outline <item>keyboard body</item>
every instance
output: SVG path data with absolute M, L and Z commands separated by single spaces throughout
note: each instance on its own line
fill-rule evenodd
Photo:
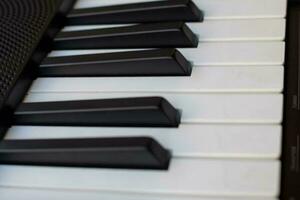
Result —
M 67 68 L 79 58 L 90 59 L 88 55 L 105 54 L 117 57 L 129 52 L 128 57 L 142 51 L 155 51 L 155 42 L 146 47 L 132 46 L 105 48 L 92 48 L 84 43 L 69 42 L 65 47 L 59 43 L 64 40 L 78 39 L 80 32 L 115 28 L 124 31 L 138 25 L 134 23 L 126 24 L 103 24 L 71 25 L 64 27 L 54 41 L 54 48 L 38 68 L 45 73 L 34 80 L 22 103 L 37 103 L 53 101 L 78 101 L 104 99 L 162 97 L 179 110 L 181 118 L 179 127 L 150 127 L 110 126 L 101 127 L 87 126 L 38 126 L 19 123 L 12 126 L 7 130 L 4 141 L 17 140 L 31 140 L 117 138 L 152 137 L 172 153 L 168 170 L 94 168 L 63 166 L 39 166 L 4 164 L 0 165 L 0 200 L 19 199 L 76 199 L 139 200 L 250 200 L 297 200 L 298 196 L 286 196 L 281 199 L 283 174 L 287 164 L 282 162 L 288 147 L 282 146 L 285 131 L 284 114 L 285 73 L 287 16 L 287 0 L 193 0 L 194 4 L 204 13 L 203 22 L 186 22 L 184 27 L 193 33 L 197 41 L 189 40 L 193 44 L 198 43 L 193 47 L 169 47 L 165 54 L 173 54 L 175 49 L 177 54 L 184 57 L 191 67 L 190 76 L 143 76 L 126 74 L 121 76 L 105 75 L 99 78 L 88 72 L 84 77 Z M 78 0 L 73 9 L 80 9 L 113 6 L 136 3 L 155 2 L 151 0 L 116 0 L 112 1 Z M 66 73 L 73 73 L 71 77 L 50 74 L 52 69 L 61 67 L 57 63 L 69 56 Z M 99 38 L 108 36 L 111 32 L 99 31 L 98 34 L 106 33 Z M 118 42 L 127 44 L 126 36 Z M 105 60 L 111 57 L 102 56 Z M 173 24 L 167 26 L 178 27 Z M 96 45 L 92 41 L 89 45 Z M 74 32 L 73 37 L 68 37 Z

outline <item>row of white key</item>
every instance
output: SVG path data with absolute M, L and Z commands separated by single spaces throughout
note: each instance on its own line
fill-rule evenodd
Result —
M 192 196 L 209 196 L 216 197 L 221 196 L 225 197 L 236 196 L 250 196 L 273 197 L 278 195 L 280 172 L 280 161 L 258 160 L 202 159 L 180 158 L 173 158 L 168 171 L 109 169 L 68 168 L 60 167 L 5 166 L 5 165 L 0 166 L 0 186 L 9 187 L 36 188 L 42 188 L 65 190 L 100 191 L 115 193 L 116 192 L 136 194 L 175 195 L 182 198 Z
M 60 199 L 69 200 L 84 200 L 82 199 L 91 200 L 97 200 L 101 199 L 110 200 L 171 200 L 169 199 L 176 200 L 279 200 L 275 198 L 261 197 L 210 197 L 186 196 L 183 198 L 177 195 L 166 195 L 146 194 L 148 195 L 142 194 L 133 194 L 113 192 L 114 193 L 99 191 L 95 191 L 91 190 L 87 191 L 79 190 L 57 190 L 41 188 L 27 188 L 15 187 L 17 188 L 11 187 L 2 187 L 0 190 L 0 194 L 1 200 L 29 200 L 36 199 L 51 200 L 55 199 L 56 200 Z

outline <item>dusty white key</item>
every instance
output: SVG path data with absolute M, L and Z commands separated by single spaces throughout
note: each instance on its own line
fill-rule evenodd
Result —
M 51 101 L 72 100 L 97 99 L 104 99 L 117 98 L 132 97 L 155 96 L 160 96 L 164 97 L 174 106 L 182 111 L 182 123 L 281 123 L 282 117 L 283 98 L 281 94 L 227 94 L 219 93 L 205 94 L 190 93 L 186 94 L 182 93 L 114 93 L 107 92 L 83 93 L 73 93 L 64 91 L 62 92 L 51 92 L 47 93 L 43 92 L 37 93 L 30 93 L 25 100 L 28 102 Z
M 281 92 L 283 89 L 283 84 L 284 70 L 283 66 L 236 66 L 232 67 L 212 66 L 206 67 L 202 66 L 200 67 L 194 67 L 191 76 L 181 77 L 118 77 L 76 78 L 40 78 L 35 81 L 33 86 L 31 89 L 32 92 L 46 92 L 50 91 L 69 92 Z
M 285 46 L 284 42 L 221 42 L 211 43 L 200 43 L 197 49 L 188 48 L 179 50 L 185 57 L 195 65 L 278 65 L 282 65 L 284 61 L 284 54 Z
M 286 10 L 287 0 L 193 0 L 196 4 L 204 13 L 205 19 L 228 19 L 251 18 L 283 18 L 286 14 Z M 76 3 L 75 8 L 81 8 L 94 7 L 115 5 L 131 3 L 139 3 L 143 2 L 158 1 L 156 0 L 115 0 L 111 1 L 91 0 L 80 0 Z
M 285 19 L 243 19 L 241 20 L 208 20 L 201 23 L 187 23 L 188 27 L 198 36 L 200 42 L 215 41 L 257 41 L 262 40 L 266 41 L 273 40 L 283 40 L 285 36 Z M 87 25 L 85 26 L 73 26 L 65 27 L 62 31 L 70 31 L 87 30 L 108 28 L 112 28 L 126 26 L 131 26 L 129 25 Z
M 215 124 L 211 125 L 199 124 L 181 124 L 179 128 L 141 128 L 95 127 L 59 127 L 13 126 L 7 133 L 5 139 L 43 139 L 66 138 L 75 138 L 120 137 L 133 137 L 144 136 L 154 138 L 166 148 L 172 151 L 172 157 L 191 157 L 214 158 L 248 158 L 275 159 L 279 158 L 281 150 L 281 125 L 233 125 Z
M 136 170 L 128 170 L 73 168 L 17 166 L 4 165 L 0 166 L 0 186 L 30 188 L 30 187 L 58 189 L 105 191 L 134 193 L 143 194 L 152 194 L 156 195 L 163 194 L 168 194 L 188 196 L 254 196 L 277 197 L 279 188 L 280 164 L 278 161 L 246 160 L 231 160 L 199 159 L 177 158 L 171 160 L 170 169 L 166 171 Z
M 75 190 L 77 191 L 70 190 L 66 190 L 56 189 L 58 190 L 39 188 L 29 188 L 7 187 L 0 187 L 0 194 L 1 200 L 26 200 L 39 199 L 42 197 L 43 200 L 54 200 L 52 199 L 59 200 L 97 200 L 101 199 L 110 200 L 171 200 L 169 199 L 176 200 L 277 200 L 279 199 L 268 197 L 202 197 L 184 196 L 172 195 L 138 194 L 132 194 L 113 192 L 93 191 L 89 191 Z
M 177 49 L 194 65 L 196 66 L 221 65 L 283 65 L 285 53 L 285 42 L 202 42 L 204 43 L 199 43 L 198 48 L 181 48 Z M 115 50 L 78 50 L 58 51 L 54 51 L 49 54 L 50 57 L 57 56 L 80 55 L 98 53 L 120 52 L 125 51 L 131 51 L 137 49 L 117 49 Z
M 249 20 L 208 20 L 201 23 L 187 23 L 188 27 L 198 36 L 200 42 L 213 41 L 239 41 L 243 40 L 247 41 L 256 40 L 283 40 L 285 36 L 285 19 L 255 19 Z

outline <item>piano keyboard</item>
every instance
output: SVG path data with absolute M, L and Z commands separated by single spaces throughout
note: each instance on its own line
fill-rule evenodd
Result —
M 167 55 L 157 49 L 156 41 L 146 41 L 144 47 L 140 45 L 124 47 L 130 40 L 120 39 L 113 43 L 105 42 L 104 48 L 99 47 L 101 38 L 118 37 L 118 30 L 134 30 L 127 35 L 139 37 L 146 32 L 143 28 L 144 24 L 133 23 L 121 24 L 103 24 L 71 25 L 64 28 L 58 37 L 71 34 L 66 43 L 59 38 L 55 39 L 55 48 L 42 63 L 38 70 L 39 77 L 35 80 L 22 104 L 54 102 L 152 97 L 162 97 L 180 112 L 181 120 L 178 127 L 130 127 L 110 126 L 106 127 L 38 125 L 16 124 L 9 129 L 4 141 L 72 139 L 117 138 L 152 138 L 172 154 L 168 170 L 94 168 L 74 167 L 0 165 L 0 200 L 41 198 L 52 199 L 163 200 L 279 200 L 281 172 L 283 104 L 286 20 L 287 0 L 192 0 L 204 15 L 204 22 L 185 22 L 186 27 L 196 37 L 197 43 L 180 45 L 166 45 L 171 41 L 174 28 L 170 29 L 170 38 L 161 38 L 164 47 L 168 48 Z M 131 65 L 125 64 L 129 61 L 138 66 L 146 60 L 150 63 L 163 58 L 167 60 L 180 70 L 172 73 L 158 67 L 156 74 L 152 74 L 146 63 L 142 71 L 131 74 L 128 71 Z M 152 2 L 156 0 L 116 0 L 112 1 L 78 0 L 74 9 L 92 8 L 144 2 Z M 113 66 L 115 62 L 125 67 L 105 72 L 105 66 Z M 157 30 L 157 34 L 166 31 L 165 27 Z M 99 63 L 104 65 L 103 69 L 96 69 Z M 80 34 L 86 34 L 89 40 L 85 40 Z M 181 57 L 174 58 L 174 51 Z

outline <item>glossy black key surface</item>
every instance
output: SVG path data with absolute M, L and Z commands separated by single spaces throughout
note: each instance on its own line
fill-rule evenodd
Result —
M 167 22 L 165 23 L 143 24 L 121 27 L 74 31 L 60 32 L 56 38 L 55 37 L 54 49 L 58 50 L 79 49 L 100 49 L 123 48 L 162 48 L 185 47 L 197 47 L 198 43 L 198 37 L 190 30 L 188 26 L 181 22 Z
M 111 24 L 134 23 L 144 23 L 180 21 L 191 22 L 198 22 L 203 21 L 203 14 L 191 0 L 172 0 L 170 1 L 144 2 L 140 3 L 128 4 L 113 6 L 100 7 L 88 8 L 76 9 L 71 12 L 68 16 L 67 24 L 72 25 L 79 25 L 102 24 Z
M 0 164 L 7 164 L 36 165 L 57 166 L 80 167 L 92 167 L 115 168 L 140 169 L 168 169 L 170 158 L 171 156 L 168 150 L 164 149 L 158 142 L 150 138 L 136 137 L 130 138 L 105 138 L 75 139 L 60 139 L 38 140 L 5 140 L 0 142 Z
M 87 55 L 56 57 L 47 57 L 39 67 L 39 77 L 90 77 L 113 76 L 191 76 L 192 67 L 191 64 L 187 61 L 181 53 L 175 49 L 158 49 L 156 50 L 147 50 L 123 52 L 99 54 Z
M 16 125 L 61 126 L 118 126 L 147 127 L 177 127 L 180 122 L 180 113 L 166 100 L 160 97 L 143 97 L 141 98 L 130 98 L 110 99 L 94 100 L 72 101 L 50 102 L 28 103 L 21 104 L 15 112 L 13 123 Z

